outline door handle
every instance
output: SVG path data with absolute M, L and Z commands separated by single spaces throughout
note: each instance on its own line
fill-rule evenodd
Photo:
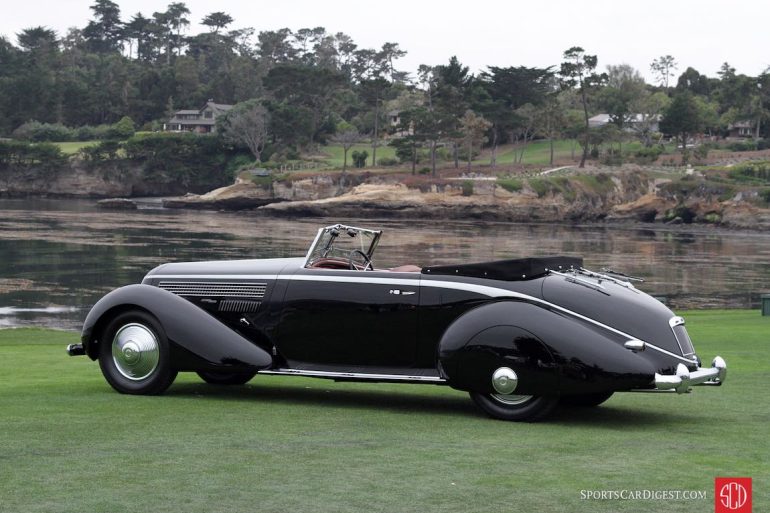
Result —
M 399 289 L 390 289 L 388 294 L 397 295 L 413 295 L 417 293 L 414 291 L 403 291 Z

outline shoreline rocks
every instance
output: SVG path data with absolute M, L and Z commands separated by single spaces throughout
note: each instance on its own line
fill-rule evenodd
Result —
M 138 208 L 136 202 L 130 199 L 124 198 L 110 198 L 97 201 L 97 207 L 102 209 L 117 210 L 135 210 Z

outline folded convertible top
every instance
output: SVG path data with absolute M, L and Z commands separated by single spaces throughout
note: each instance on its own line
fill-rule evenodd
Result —
M 422 274 L 437 275 L 446 275 L 472 277 L 510 281 L 517 281 L 531 279 L 546 274 L 549 270 L 560 271 L 582 267 L 583 259 L 579 257 L 555 256 L 551 257 L 528 258 L 459 265 L 450 265 L 426 267 L 422 269 Z

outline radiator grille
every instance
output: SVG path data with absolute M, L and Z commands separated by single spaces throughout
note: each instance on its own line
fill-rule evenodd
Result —
M 677 325 L 672 328 L 676 338 L 679 344 L 682 351 L 683 356 L 691 356 L 695 354 L 693 345 L 684 325 L 682 323 L 681 325 Z
M 247 313 L 256 312 L 262 303 L 260 301 L 238 300 L 221 300 L 218 308 L 220 312 L 230 312 Z
M 264 297 L 267 285 L 264 283 L 234 283 L 212 282 L 193 282 L 171 281 L 160 281 L 159 288 L 166 290 L 180 296 L 195 297 L 216 297 L 239 298 L 260 299 Z

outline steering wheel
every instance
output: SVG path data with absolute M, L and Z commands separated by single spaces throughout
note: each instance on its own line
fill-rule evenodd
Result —
M 357 270 L 358 268 L 354 262 L 354 256 L 359 255 L 363 258 L 363 270 L 373 270 L 373 266 L 371 261 L 369 257 L 362 251 L 357 249 L 353 249 L 349 254 L 349 268 L 352 270 Z

